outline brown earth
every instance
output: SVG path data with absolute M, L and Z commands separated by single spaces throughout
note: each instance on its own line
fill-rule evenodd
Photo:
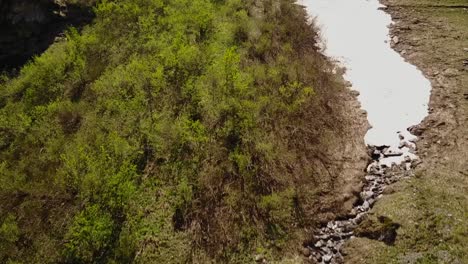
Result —
M 423 162 L 415 171 L 415 177 L 392 186 L 394 193 L 384 196 L 371 211 L 371 218 L 385 217 L 400 225 L 394 246 L 365 238 L 357 238 L 350 241 L 345 249 L 347 263 L 468 263 L 468 176 L 468 1 L 383 0 L 386 12 L 390 14 L 395 22 L 390 29 L 392 36 L 398 36 L 398 41 L 391 44 L 407 61 L 417 66 L 432 83 L 432 92 L 429 105 L 430 114 L 416 127 L 411 130 L 421 138 L 417 144 L 419 155 Z M 367 227 L 371 230 L 376 227 Z

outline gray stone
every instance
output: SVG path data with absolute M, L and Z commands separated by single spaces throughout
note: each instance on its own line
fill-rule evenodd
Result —
M 362 207 L 364 210 L 368 210 L 370 207 L 370 205 L 368 201 L 365 201 L 362 206 Z
M 365 176 L 365 179 L 368 181 L 372 181 L 376 179 L 376 176 L 372 175 L 369 175 Z
M 318 248 L 320 248 L 324 246 L 325 245 L 323 240 L 320 240 L 316 242 L 314 246 Z
M 366 191 L 361 193 L 361 197 L 365 200 L 366 200 L 372 197 L 374 194 L 372 191 Z
M 322 258 L 325 263 L 329 263 L 332 259 L 332 255 L 324 255 L 326 256 L 322 256 L 324 257 Z

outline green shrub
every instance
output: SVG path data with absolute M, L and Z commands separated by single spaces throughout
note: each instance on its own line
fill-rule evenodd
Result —
M 10 256 L 15 255 L 11 253 L 16 251 L 16 243 L 20 237 L 20 230 L 16 221 L 16 217 L 11 214 L 7 214 L 7 215 L 0 226 L 0 261 L 5 261 Z
M 20 233 L 20 231 L 18 227 L 16 222 L 16 218 L 12 215 L 8 214 L 0 227 L 0 240 L 1 240 L 5 242 L 14 243 L 18 241 Z
M 104 257 L 112 242 L 112 235 L 114 227 L 114 223 L 110 214 L 105 212 L 97 205 L 93 205 L 86 208 L 76 216 L 73 223 L 66 236 L 66 241 L 64 254 L 69 262 L 91 263 L 95 263 Z

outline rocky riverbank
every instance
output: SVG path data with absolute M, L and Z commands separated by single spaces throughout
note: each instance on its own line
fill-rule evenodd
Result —
M 410 130 L 420 138 L 416 144 L 423 163 L 413 171 L 416 176 L 393 185 L 390 192 L 377 202 L 369 214 L 369 221 L 363 222 L 358 228 L 361 234 L 368 234 L 382 226 L 378 219 L 386 219 L 398 228 L 395 232 L 395 241 L 389 244 L 377 241 L 376 236 L 358 236 L 344 245 L 343 250 L 345 263 L 468 263 L 466 252 L 468 225 L 466 219 L 468 212 L 468 163 L 466 158 L 468 154 L 468 103 L 467 99 L 468 87 L 468 68 L 466 64 L 468 57 L 468 8 L 465 1 L 450 1 L 435 4 L 430 1 L 416 1 L 388 0 L 383 2 L 386 6 L 385 11 L 391 14 L 395 23 L 390 28 L 393 48 L 397 51 L 409 62 L 417 66 L 431 82 L 433 87 L 429 107 L 429 116 L 420 124 Z
M 368 220 L 367 215 L 373 206 L 385 193 L 387 187 L 393 184 L 401 179 L 413 176 L 413 169 L 421 162 L 416 155 L 416 149 L 414 143 L 404 138 L 405 137 L 399 133 L 400 142 L 400 147 L 403 151 L 393 150 L 386 146 L 368 146 L 369 154 L 372 159 L 371 163 L 367 166 L 364 186 L 360 194 L 360 198 L 349 214 L 345 218 L 331 221 L 317 231 L 312 240 L 305 243 L 304 253 L 309 259 L 315 263 L 343 263 L 344 259 L 341 249 L 345 242 L 357 236 L 368 237 L 390 244 L 395 241 L 396 231 L 399 225 L 391 222 L 391 220 L 384 217 L 378 220 L 383 224 L 382 228 L 369 232 L 362 228 L 362 224 Z M 391 162 L 389 167 L 389 158 L 402 157 L 395 162 Z M 413 155 L 404 155 L 404 153 L 410 153 Z

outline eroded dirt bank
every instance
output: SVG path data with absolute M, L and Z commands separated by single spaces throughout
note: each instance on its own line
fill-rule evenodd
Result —
M 369 238 L 357 238 L 350 241 L 345 249 L 345 263 L 468 263 L 468 258 L 466 254 L 468 242 L 468 161 L 468 1 L 419 1 L 387 0 L 381 2 L 389 7 L 385 10 L 391 14 L 395 24 L 391 27 L 392 45 L 406 60 L 420 68 L 432 84 L 432 92 L 429 106 L 430 113 L 421 124 L 410 130 L 421 139 L 417 142 L 418 154 L 424 162 L 415 169 L 415 177 L 398 183 L 392 186 L 384 197 L 376 204 L 368 218 L 361 226 L 361 231 L 368 234 L 378 234 Z M 380 219 L 387 219 L 398 226 L 394 245 L 387 245 L 379 241 L 388 228 Z

